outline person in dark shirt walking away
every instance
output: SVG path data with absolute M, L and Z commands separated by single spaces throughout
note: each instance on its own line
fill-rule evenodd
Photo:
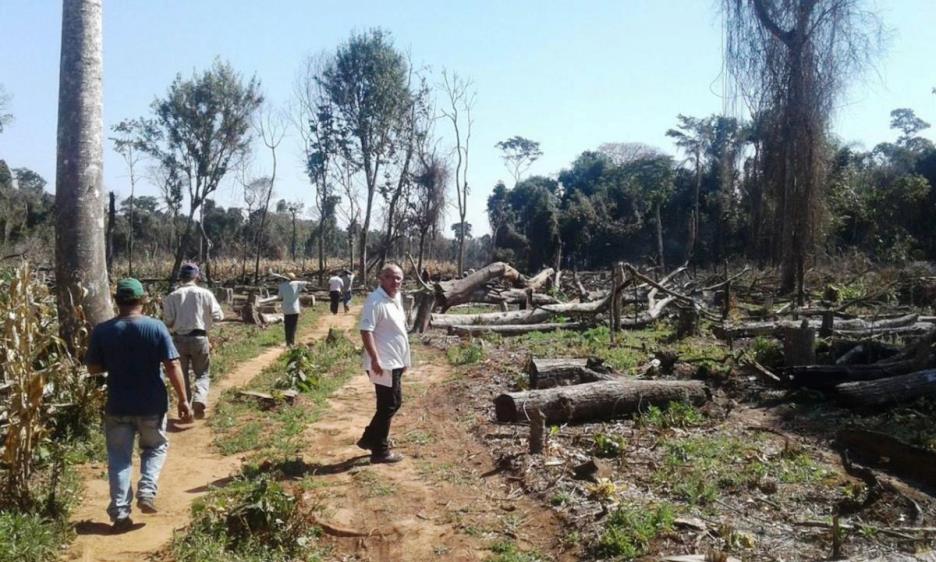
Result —
M 191 397 L 194 414 L 197 419 L 204 418 L 210 386 L 210 343 L 208 335 L 214 322 L 222 320 L 224 316 L 221 306 L 211 291 L 196 284 L 200 273 L 197 265 L 189 263 L 181 266 L 179 274 L 181 285 L 164 299 L 163 308 L 164 322 L 173 335 L 173 341 L 179 353 L 187 392 Z M 194 382 L 189 374 L 194 371 Z
M 96 326 L 92 333 L 85 361 L 91 374 L 107 372 L 107 396 L 104 421 L 111 503 L 106 507 L 116 533 L 132 529 L 131 504 L 133 494 L 131 481 L 134 440 L 138 436 L 140 452 L 140 477 L 137 487 L 137 504 L 143 513 L 154 513 L 158 479 L 167 454 L 166 414 L 168 409 L 168 394 L 160 372 L 162 364 L 178 398 L 178 416 L 185 422 L 192 420 L 192 410 L 187 398 L 179 358 L 170 334 L 162 322 L 142 314 L 145 293 L 140 282 L 132 277 L 118 281 L 115 297 L 119 312 L 117 317 Z

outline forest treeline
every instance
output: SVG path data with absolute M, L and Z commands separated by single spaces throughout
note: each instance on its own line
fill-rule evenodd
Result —
M 495 257 L 532 271 L 560 260 L 566 267 L 597 268 L 617 261 L 650 259 L 661 265 L 689 260 L 701 265 L 721 263 L 725 259 L 746 258 L 762 264 L 770 262 L 782 228 L 775 219 L 779 202 L 765 187 L 764 162 L 769 141 L 758 119 L 747 121 L 717 115 L 701 118 L 680 115 L 674 128 L 667 131 L 681 151 L 674 156 L 640 143 L 607 144 L 584 152 L 554 177 L 534 176 L 519 180 L 511 189 L 499 182 L 488 200 L 487 211 L 494 239 Z M 827 164 L 816 208 L 818 219 L 817 252 L 828 258 L 858 251 L 878 261 L 895 262 L 936 258 L 936 234 L 928 220 L 936 211 L 936 146 L 919 134 L 930 126 L 909 108 L 899 108 L 889 114 L 894 137 L 869 149 L 834 138 L 822 147 Z
M 512 180 L 496 184 L 486 203 L 491 234 L 473 238 L 466 208 L 483 203 L 469 188 L 469 155 L 476 93 L 470 80 L 448 71 L 434 74 L 416 65 L 395 46 L 389 34 L 379 29 L 356 34 L 333 50 L 302 60 L 289 103 L 274 108 L 265 98 L 258 77 L 246 78 L 222 60 L 188 78 L 178 75 L 145 115 L 125 119 L 109 129 L 112 145 L 125 163 L 131 196 L 118 201 L 112 192 L 105 212 L 108 265 L 172 259 L 174 272 L 184 258 L 209 262 L 219 257 L 241 261 L 241 275 L 258 277 L 260 258 L 314 259 L 324 272 L 331 256 L 355 263 L 360 273 L 387 259 L 452 260 L 463 270 L 497 258 L 530 272 L 545 266 L 596 268 L 621 260 L 654 262 L 661 267 L 686 261 L 703 266 L 738 258 L 784 265 L 784 290 L 816 259 L 858 251 L 882 262 L 936 258 L 936 236 L 925 217 L 936 209 L 936 147 L 920 134 L 930 126 L 909 108 L 894 109 L 889 116 L 894 136 L 869 149 L 833 137 L 827 104 L 835 93 L 810 84 L 802 86 L 817 109 L 804 117 L 787 87 L 762 80 L 748 89 L 758 95 L 750 120 L 723 115 L 677 116 L 667 134 L 678 148 L 674 155 L 640 142 L 607 143 L 581 153 L 567 167 L 548 176 L 525 174 L 543 154 L 537 141 L 516 135 L 485 149 L 499 150 Z M 38 173 L 0 161 L 0 229 L 3 255 L 50 259 L 54 242 L 54 200 Z M 735 67 L 755 64 L 767 77 L 784 72 L 809 53 L 777 50 L 733 60 Z M 278 166 L 303 166 L 309 181 L 308 196 L 289 201 L 276 196 Z M 305 160 L 284 162 L 282 142 L 289 129 L 301 143 Z M 220 187 L 236 191 L 243 203 L 224 208 L 215 203 Z M 9 96 L 0 95 L 0 123 L 10 125 Z M 158 188 L 160 196 L 134 195 L 142 181 Z M 728 11 L 742 32 L 752 13 Z M 261 153 L 267 155 L 263 167 L 254 164 Z M 450 238 L 441 227 L 450 216 Z

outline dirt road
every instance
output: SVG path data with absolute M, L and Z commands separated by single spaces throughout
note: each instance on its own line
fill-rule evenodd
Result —
M 109 500 L 105 463 L 86 466 L 83 475 L 86 487 L 81 504 L 72 516 L 78 536 L 65 556 L 65 560 L 102 561 L 134 561 L 144 559 L 146 554 L 159 550 L 172 536 L 173 531 L 185 526 L 190 521 L 190 507 L 193 500 L 207 492 L 211 484 L 219 481 L 238 471 L 241 463 L 240 455 L 222 456 L 212 448 L 212 431 L 203 420 L 191 425 L 175 426 L 170 415 L 170 445 L 167 460 L 161 475 L 157 505 L 159 513 L 147 516 L 134 509 L 133 519 L 137 528 L 126 534 L 112 535 L 105 510 Z M 286 347 L 276 346 L 247 362 L 214 384 L 209 399 L 209 417 L 218 398 L 225 389 L 244 385 L 277 359 Z M 306 341 L 325 336 L 331 326 L 346 330 L 354 324 L 356 314 L 333 316 L 325 313 L 313 329 L 302 335 Z M 134 458 L 134 486 L 138 477 L 138 457 Z M 283 329 L 277 325 L 270 329 Z
M 565 557 L 557 553 L 555 539 L 563 534 L 558 521 L 551 512 L 530 500 L 497 473 L 490 455 L 467 430 L 473 416 L 480 414 L 453 402 L 446 383 L 456 375 L 441 352 L 415 344 L 416 366 L 403 377 L 404 405 L 394 420 L 391 435 L 395 443 L 394 450 L 403 454 L 406 460 L 394 465 L 369 465 L 367 453 L 354 445 L 375 410 L 373 387 L 365 376 L 355 377 L 332 397 L 324 418 L 312 426 L 307 459 L 316 459 L 309 471 L 319 476 L 318 486 L 306 493 L 305 504 L 320 506 L 319 522 L 326 525 L 325 539 L 332 547 L 331 560 L 403 561 L 424 560 L 468 561 L 490 559 L 493 545 L 509 543 L 519 549 L 549 552 L 561 560 Z

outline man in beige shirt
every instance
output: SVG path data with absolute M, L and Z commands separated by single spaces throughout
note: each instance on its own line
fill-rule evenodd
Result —
M 210 384 L 210 347 L 208 333 L 214 322 L 223 320 L 223 312 L 220 305 L 211 291 L 198 286 L 199 268 L 194 264 L 189 263 L 182 266 L 179 273 L 181 285 L 164 299 L 163 308 L 164 322 L 173 335 L 174 344 L 179 353 L 188 395 L 192 397 L 192 406 L 195 418 L 200 419 L 204 418 Z M 190 369 L 195 375 L 194 386 L 190 377 Z

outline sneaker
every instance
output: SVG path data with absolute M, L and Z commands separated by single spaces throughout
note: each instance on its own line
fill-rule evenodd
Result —
M 204 403 L 198 402 L 194 402 L 192 406 L 193 406 L 194 416 L 195 419 L 204 419 L 206 407 Z
M 371 464 L 389 464 L 396 463 L 402 461 L 404 457 L 397 453 L 388 452 L 381 455 L 371 455 L 370 460 Z
M 129 516 L 118 519 L 113 522 L 111 527 L 112 533 L 117 534 L 123 533 L 128 531 L 132 529 L 133 525 L 133 521 L 132 521 Z
M 149 514 L 154 514 L 158 512 L 153 498 L 139 498 L 137 501 L 137 506 L 141 511 L 142 513 Z

